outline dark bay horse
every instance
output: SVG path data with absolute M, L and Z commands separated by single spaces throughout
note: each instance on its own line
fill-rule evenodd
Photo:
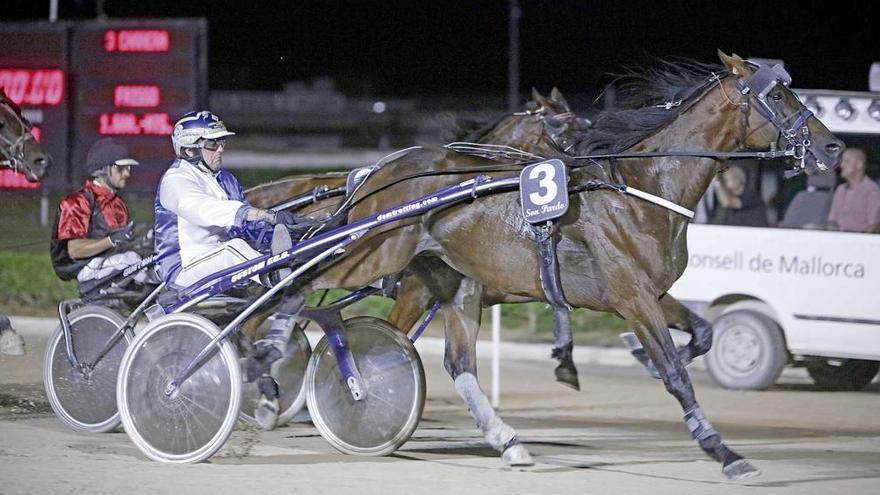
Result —
M 45 177 L 51 161 L 48 155 L 34 138 L 30 122 L 23 116 L 19 107 L 6 94 L 4 89 L 0 86 L 0 168 L 8 168 L 23 174 L 29 182 L 36 182 Z M 24 342 L 11 326 L 8 318 L 0 313 L 0 353 L 15 355 L 24 355 Z
M 573 160 L 561 155 L 571 167 L 571 184 L 575 187 L 599 176 L 650 192 L 686 208 L 694 208 L 715 175 L 724 168 L 723 154 L 741 149 L 766 150 L 777 143 L 791 150 L 808 172 L 836 166 L 845 146 L 809 113 L 788 87 L 787 74 L 743 61 L 740 57 L 719 54 L 725 67 L 671 65 L 650 73 L 633 94 L 639 96 L 622 109 L 603 113 L 574 149 L 579 153 L 656 153 L 660 155 L 600 163 L 590 159 Z M 511 464 L 530 464 L 530 456 L 513 431 L 494 411 L 476 381 L 475 342 L 482 303 L 543 299 L 534 242 L 528 238 L 515 193 L 479 198 L 472 203 L 441 209 L 368 233 L 349 249 L 345 257 L 316 276 L 301 290 L 362 287 L 384 276 L 402 272 L 416 257 L 431 258 L 454 269 L 416 272 L 444 308 L 447 339 L 445 365 L 486 439 Z M 670 393 L 679 401 L 690 433 L 708 455 L 723 465 L 723 473 L 732 479 L 758 474 L 758 469 L 727 447 L 703 414 L 681 358 L 667 329 L 671 323 L 692 326 L 680 304 L 665 293 L 684 271 L 687 261 L 687 219 L 659 206 L 622 195 L 617 189 L 573 193 L 569 211 L 558 221 L 558 254 L 565 297 L 573 306 L 614 313 L 630 321 Z M 485 162 L 444 149 L 425 148 L 378 169 L 358 194 L 348 219 L 354 220 L 481 174 L 502 178 L 513 174 L 485 170 Z M 695 332 L 688 353 L 703 354 L 711 343 L 710 326 Z M 500 301 L 486 301 L 493 294 L 503 295 Z
M 36 140 L 32 132 L 32 124 L 22 115 L 21 110 L 6 94 L 4 90 L 0 87 L 0 168 L 9 168 L 24 175 L 29 182 L 37 182 L 46 176 L 51 162 L 50 157 Z
M 498 152 L 498 157 L 509 162 L 505 152 L 523 152 L 541 156 L 556 154 L 572 147 L 577 133 L 589 127 L 589 121 L 575 116 L 565 98 L 557 88 L 553 88 L 548 98 L 533 89 L 532 98 L 524 111 L 487 118 L 472 118 L 458 121 L 453 132 L 449 136 L 452 142 L 505 146 L 510 148 L 486 148 L 487 152 Z M 320 186 L 334 188 L 345 184 L 346 173 L 293 176 L 253 187 L 246 191 L 247 199 L 257 207 L 267 207 L 279 203 L 298 194 L 307 193 Z M 388 318 L 396 327 L 406 331 L 412 328 L 422 315 L 436 300 L 431 291 L 422 281 L 408 270 L 400 277 L 400 283 L 394 295 L 396 301 Z M 555 354 L 561 363 L 557 370 L 557 379 L 577 389 L 577 376 L 571 356 L 570 330 L 565 335 L 567 347 L 564 353 Z M 328 214 L 342 200 L 328 199 L 311 204 L 297 211 L 307 216 Z M 451 270 L 448 266 L 430 258 L 413 260 L 416 269 Z M 501 293 L 487 296 L 496 301 L 504 297 Z M 251 324 L 244 331 L 250 331 Z

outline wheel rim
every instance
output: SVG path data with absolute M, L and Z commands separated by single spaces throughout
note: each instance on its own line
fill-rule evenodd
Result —
M 417 354 L 406 336 L 384 321 L 371 318 L 355 318 L 346 322 L 348 344 L 364 382 L 366 398 L 355 402 L 337 367 L 336 359 L 324 338 L 316 347 L 309 370 L 307 393 L 310 415 L 323 437 L 335 447 L 346 453 L 362 455 L 384 455 L 392 452 L 410 437 L 418 423 L 424 402 L 424 372 Z
M 736 324 L 725 331 L 717 343 L 722 365 L 726 372 L 740 376 L 748 375 L 760 366 L 764 350 L 759 336 L 752 327 L 742 324 Z
M 59 326 L 50 340 L 45 359 L 44 383 L 50 404 L 58 417 L 68 426 L 78 431 L 104 432 L 114 429 L 119 423 L 116 395 L 116 381 L 120 363 L 125 352 L 128 336 L 121 340 L 86 374 L 68 363 L 63 331 Z M 86 307 L 70 315 L 71 334 L 75 353 L 80 362 L 91 362 L 124 321 L 118 314 L 106 308 Z
M 305 403 L 305 377 L 312 351 L 311 347 L 304 332 L 298 326 L 292 333 L 284 356 L 273 364 L 271 368 L 271 375 L 278 381 L 280 392 L 279 403 L 280 409 L 278 425 L 283 425 L 289 421 L 301 410 Z M 254 382 L 244 384 L 242 398 L 242 418 L 250 422 L 255 422 L 253 416 L 255 408 L 260 397 L 260 392 Z M 241 358 L 241 362 L 243 375 L 244 374 L 245 358 Z
M 133 342 L 122 369 L 120 412 L 127 433 L 143 452 L 153 459 L 168 462 L 197 462 L 208 457 L 221 447 L 231 432 L 240 407 L 240 376 L 237 357 L 229 343 L 222 343 L 220 350 L 180 386 L 179 390 L 171 396 L 165 395 L 165 387 L 219 332 L 218 328 L 206 319 L 191 315 L 173 315 L 165 321 L 158 320 Z

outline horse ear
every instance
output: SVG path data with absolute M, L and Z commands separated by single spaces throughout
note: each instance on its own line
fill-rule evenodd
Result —
M 558 89 L 558 88 L 554 86 L 551 91 L 550 98 L 554 101 L 563 106 L 566 111 L 572 111 L 568 103 L 562 94 Z
M 543 102 L 544 98 L 537 90 L 536 88 L 532 87 L 532 92 L 531 90 L 532 96 L 532 100 L 539 104 Z
M 735 54 L 729 55 L 726 54 L 719 49 L 718 51 L 718 55 L 723 64 L 735 75 L 741 76 L 749 73 L 746 67 L 745 61 L 739 56 Z

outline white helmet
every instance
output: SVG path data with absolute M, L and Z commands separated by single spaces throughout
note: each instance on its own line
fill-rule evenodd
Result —
M 225 125 L 218 116 L 209 111 L 194 111 L 186 114 L 175 123 L 171 138 L 173 147 L 176 155 L 179 157 L 184 157 L 183 148 L 200 148 L 199 141 L 202 139 L 217 139 L 236 134 L 228 131 Z

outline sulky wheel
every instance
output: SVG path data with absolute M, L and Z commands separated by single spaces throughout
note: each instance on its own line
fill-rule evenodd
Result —
M 272 364 L 271 373 L 278 383 L 280 394 L 279 400 L 280 410 L 278 420 L 278 426 L 285 424 L 291 420 L 305 405 L 305 376 L 312 350 L 307 338 L 301 327 L 297 325 L 293 330 L 284 356 Z M 241 416 L 247 422 L 256 424 L 252 414 L 260 397 L 259 391 L 255 383 L 245 383 L 243 389 Z M 242 367 L 246 361 L 242 359 Z
M 131 343 L 121 363 L 117 389 L 118 406 L 123 425 L 130 438 L 143 453 L 153 460 L 174 463 L 189 463 L 203 461 L 221 448 L 231 433 L 239 414 L 241 399 L 241 377 L 237 351 L 228 340 L 222 341 L 213 355 L 169 396 L 165 392 L 167 384 L 221 331 L 214 323 L 199 315 L 180 313 L 161 317 L 151 322 Z
M 345 322 L 348 345 L 363 381 L 365 397 L 356 402 L 338 369 L 336 359 L 325 336 L 315 347 L 307 374 L 306 383 L 307 402 L 311 419 L 323 437 L 334 447 L 344 453 L 358 455 L 386 455 L 394 451 L 409 439 L 419 422 L 425 401 L 425 380 L 423 367 L 417 352 L 406 335 L 384 320 L 371 317 L 354 317 Z
M 129 341 L 129 334 L 117 342 L 103 358 L 90 369 L 75 368 L 68 362 L 63 329 L 59 324 L 48 342 L 44 359 L 44 385 L 49 403 L 60 421 L 73 430 L 97 433 L 112 431 L 120 424 L 116 396 L 116 382 L 119 366 Z M 116 331 L 123 325 L 124 319 L 117 313 L 105 307 L 97 306 L 86 306 L 68 314 L 74 351 L 79 363 L 91 363 Z

